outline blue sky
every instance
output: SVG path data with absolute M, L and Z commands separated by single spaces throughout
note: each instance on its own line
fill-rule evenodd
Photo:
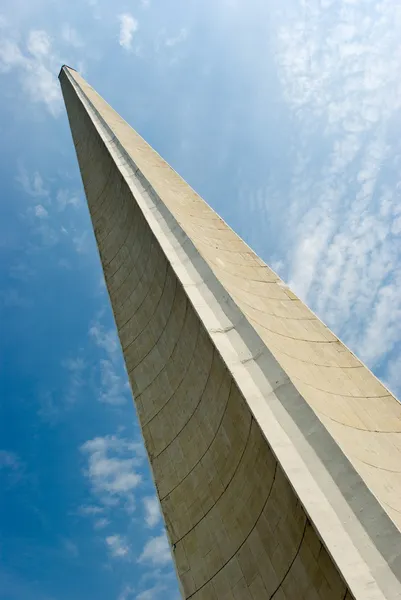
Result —
M 158 0 L 54 2 L 50 0 L 3 0 L 0 12 L 0 540 L 0 600 L 157 600 L 179 596 L 110 310 L 57 79 L 62 62 L 78 68 L 91 84 L 180 172 L 368 365 L 397 393 L 401 394 L 401 143 L 399 134 L 401 122 L 401 9 L 394 0 L 315 0 L 266 1 Z

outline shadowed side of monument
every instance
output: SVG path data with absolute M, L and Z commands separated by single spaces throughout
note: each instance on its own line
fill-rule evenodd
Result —
M 207 207 L 192 205 L 192 216 L 186 232 L 135 162 L 129 152 L 131 143 L 146 158 L 139 136 L 132 129 L 116 136 L 116 128 L 127 124 L 103 102 L 78 75 L 63 67 L 60 78 L 102 265 L 146 446 L 185 598 L 204 599 L 346 600 L 397 598 L 401 590 L 395 566 L 388 567 L 385 557 L 355 517 L 330 475 L 310 448 L 303 450 L 290 440 L 274 409 L 283 390 L 290 390 L 286 396 L 306 405 L 282 368 L 268 350 L 261 335 L 244 317 L 243 309 L 222 284 L 213 266 L 206 261 L 191 237 L 207 244 L 207 236 L 201 226 Z M 399 551 L 398 534 L 372 495 L 376 516 L 384 521 Z M 221 237 L 231 238 L 231 232 L 215 214 Z M 345 471 L 353 468 L 339 449 L 339 464 Z M 329 448 L 334 443 L 331 435 L 322 428 Z M 163 163 L 158 168 L 158 183 L 163 182 Z M 185 204 L 178 205 L 177 215 L 186 210 Z

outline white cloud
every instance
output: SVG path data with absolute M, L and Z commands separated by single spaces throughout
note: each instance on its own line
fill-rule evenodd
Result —
M 132 586 L 126 584 L 118 597 L 118 600 L 131 600 L 133 597 L 135 590 Z
M 94 529 L 98 530 L 103 529 L 109 525 L 110 524 L 110 520 L 106 518 L 102 518 L 96 520 L 93 525 Z
M 107 404 L 118 406 L 126 403 L 126 387 L 125 382 L 122 377 L 118 375 L 112 361 L 103 359 L 100 362 L 101 388 L 99 396 L 99 400 Z
M 400 352 L 391 358 L 386 366 L 386 371 L 384 379 L 385 383 L 388 387 L 393 393 L 397 393 L 401 388 L 401 352 Z
M 20 67 L 25 65 L 25 59 L 20 50 L 17 44 L 13 41 L 9 39 L 2 39 L 0 42 L 0 73 L 7 73 L 15 67 Z
M 61 35 L 63 40 L 68 44 L 76 48 L 80 48 L 83 46 L 83 42 L 77 31 L 67 23 L 62 25 Z
M 106 508 L 104 506 L 92 505 L 81 505 L 77 511 L 80 516 L 93 518 L 93 528 L 96 530 L 101 530 L 107 527 L 111 522 L 105 515 Z
M 28 208 L 26 214 L 31 223 L 34 234 L 40 239 L 41 246 L 50 247 L 58 243 L 59 237 L 58 233 L 54 227 L 53 227 L 51 219 L 47 219 L 48 215 L 47 211 L 43 206 L 39 205 L 39 206 Z
M 125 539 L 121 536 L 116 534 L 111 536 L 106 537 L 106 543 L 109 549 L 111 556 L 115 558 L 123 558 L 130 554 L 130 548 Z
M 121 46 L 127 50 L 131 50 L 132 48 L 133 35 L 138 29 L 138 22 L 130 13 L 121 14 L 118 18 L 120 22 L 119 43 Z
M 161 517 L 160 508 L 158 499 L 154 496 L 150 497 L 144 497 L 143 502 L 145 510 L 145 520 L 148 526 L 152 528 L 156 526 L 159 522 Z
M 41 205 L 36 205 L 34 209 L 35 216 L 41 219 L 47 218 L 48 216 L 48 211 Z
M 49 190 L 45 187 L 44 182 L 42 177 L 39 172 L 34 172 L 32 176 L 29 175 L 27 170 L 23 166 L 22 164 L 19 164 L 18 170 L 18 174 L 16 178 L 17 182 L 21 185 L 24 191 L 29 195 L 33 197 L 40 197 L 49 198 Z
M 43 103 L 52 116 L 58 116 L 62 109 L 62 99 L 57 77 L 60 66 L 63 62 L 73 62 L 66 56 L 64 61 L 54 49 L 52 41 L 48 33 L 44 30 L 31 30 L 27 36 L 25 46 L 16 39 L 13 31 L 5 24 L 0 42 L 0 73 L 16 72 L 18 84 L 29 100 L 35 103 Z M 70 37 L 70 45 L 73 49 L 72 39 L 73 41 L 72 29 L 69 33 Z
M 25 471 L 25 467 L 18 455 L 15 453 L 10 451 L 0 450 L 0 477 L 3 471 L 5 477 L 2 483 L 4 487 L 18 484 L 22 480 L 24 476 Z
M 82 396 L 82 391 L 86 383 L 85 376 L 86 364 L 80 355 L 75 358 L 63 360 L 61 365 L 67 373 L 66 383 L 62 378 L 63 384 L 57 391 L 46 391 L 40 395 L 40 406 L 39 415 L 46 421 L 53 424 L 62 418 L 68 410 L 70 410 Z M 96 507 L 86 507 L 89 515 L 89 510 L 96 510 Z M 80 514 L 84 514 L 85 507 L 81 507 Z
M 86 367 L 85 361 L 80 357 L 73 359 L 67 359 L 62 362 L 62 366 L 68 371 L 69 377 L 67 387 L 65 394 L 65 398 L 68 403 L 75 403 L 78 399 L 79 393 L 85 384 L 85 380 L 84 376 Z
M 120 356 L 119 349 L 119 342 L 115 329 L 106 329 L 99 321 L 95 321 L 89 329 L 89 335 L 96 345 L 104 351 L 105 357 L 100 359 L 98 363 L 98 369 L 100 380 L 98 398 L 101 402 L 112 405 L 118 406 L 126 403 L 129 392 L 129 386 L 127 386 L 126 375 L 120 365 L 119 360 Z
M 34 30 L 29 33 L 27 42 L 27 46 L 28 50 L 33 57 L 40 59 L 49 55 L 51 51 L 51 41 L 49 35 L 45 31 L 41 30 Z
M 96 505 L 83 505 L 81 506 L 80 506 L 78 511 L 80 515 L 87 516 L 87 515 L 92 516 L 101 514 L 104 512 L 104 508 Z
M 372 18 L 369 6 L 363 3 L 339 4 L 338 12 L 329 16 L 322 4 L 308 4 L 308 16 L 301 15 L 284 21 L 277 29 L 277 66 L 283 92 L 302 141 L 302 155 L 295 167 L 290 187 L 286 222 L 288 257 L 291 261 L 290 284 L 335 331 L 372 366 L 379 364 L 394 348 L 401 336 L 401 294 L 401 249 L 397 241 L 397 207 L 401 201 L 398 186 L 401 145 L 392 132 L 401 110 L 401 84 L 398 74 L 401 69 L 398 32 L 401 26 L 401 12 L 398 6 L 386 0 L 379 0 L 375 5 L 376 18 Z M 321 149 L 320 158 L 316 160 L 316 149 Z
M 33 231 L 40 240 L 45 247 L 53 246 L 58 243 L 60 227 L 54 223 L 51 213 L 51 208 L 52 204 L 50 196 L 50 191 L 46 185 L 40 173 L 36 171 L 31 174 L 26 169 L 20 162 L 18 168 L 18 174 L 15 179 L 20 185 L 26 194 L 31 197 L 41 199 L 40 203 L 33 206 L 29 204 L 26 209 L 25 214 L 21 215 L 29 221 Z
M 121 505 L 131 513 L 134 502 L 134 491 L 142 481 L 142 476 L 138 468 L 143 464 L 144 454 L 142 445 L 117 436 L 108 436 L 104 437 L 98 437 L 88 441 L 81 447 L 82 452 L 88 457 L 88 467 L 85 473 L 90 482 L 94 494 L 99 498 L 100 502 L 107 506 Z
M 150 538 L 146 543 L 144 548 L 138 560 L 139 563 L 149 564 L 155 566 L 162 566 L 170 563 L 172 559 L 170 549 L 166 535 L 163 533 L 162 535 Z
M 164 598 L 166 598 L 167 588 L 163 583 L 157 583 L 157 584 L 143 591 L 136 595 L 135 600 L 158 600 Z M 178 600 L 179 596 L 177 599 Z
M 95 342 L 97 346 L 104 349 L 109 356 L 114 357 L 114 356 L 118 349 L 118 340 L 117 335 L 114 329 L 107 330 L 99 321 L 95 321 L 93 325 L 89 328 L 89 334 Z
M 22 86 L 25 90 L 32 101 L 37 103 L 44 102 L 51 115 L 56 117 L 60 114 L 62 107 L 61 94 L 58 83 L 53 70 L 46 65 L 36 61 L 28 63 L 25 70 L 26 72 L 23 81 Z M 60 64 L 58 59 L 56 63 Z
M 68 539 L 64 539 L 62 542 L 64 548 L 67 554 L 75 558 L 79 556 L 79 550 L 77 545 L 72 540 Z
M 188 37 L 188 30 L 185 28 L 181 28 L 181 29 L 177 36 L 169 38 L 166 39 L 165 45 L 168 47 L 173 47 L 180 43 L 184 42 Z
M 85 363 L 82 358 L 79 357 L 75 359 L 68 359 L 64 361 L 63 362 L 63 366 L 69 370 L 71 372 L 75 374 L 81 374 L 85 367 Z
M 56 198 L 58 207 L 60 211 L 64 211 L 67 206 L 71 206 L 75 208 L 81 204 L 79 197 L 75 194 L 65 189 L 62 189 L 57 192 Z
M 401 277 L 386 285 L 381 280 L 381 285 L 377 291 L 377 296 L 373 304 L 373 310 L 367 327 L 364 331 L 360 343 L 360 355 L 370 364 L 374 364 L 393 349 L 396 344 L 400 339 L 401 329 L 401 301 L 400 297 L 401 283 Z
M 46 391 L 39 394 L 39 403 L 40 407 L 38 411 L 38 415 L 46 422 L 53 425 L 59 421 L 62 411 L 58 398 L 55 398 L 55 393 L 48 391 Z
M 2 450 L 0 450 L 0 469 L 8 469 L 12 471 L 19 471 L 21 468 L 21 462 L 17 454 L 13 452 Z
M 92 247 L 92 240 L 89 236 L 86 230 L 75 234 L 72 238 L 72 242 L 75 248 L 75 251 L 79 254 L 87 254 Z

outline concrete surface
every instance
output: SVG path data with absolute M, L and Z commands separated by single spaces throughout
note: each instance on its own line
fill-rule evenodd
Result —
M 401 598 L 401 461 L 401 407 L 397 400 L 149 145 L 73 69 L 62 67 L 60 79 L 106 282 L 142 429 L 184 597 L 197 599 L 358 600 Z

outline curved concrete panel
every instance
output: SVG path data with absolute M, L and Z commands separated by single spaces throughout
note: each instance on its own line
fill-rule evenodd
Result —
M 76 72 L 63 68 L 60 78 L 100 255 L 127 368 L 184 597 L 198 599 L 299 600 L 380 600 L 401 598 L 401 483 L 400 474 L 401 414 L 398 402 L 350 351 L 325 326 L 163 160 L 120 118 Z

